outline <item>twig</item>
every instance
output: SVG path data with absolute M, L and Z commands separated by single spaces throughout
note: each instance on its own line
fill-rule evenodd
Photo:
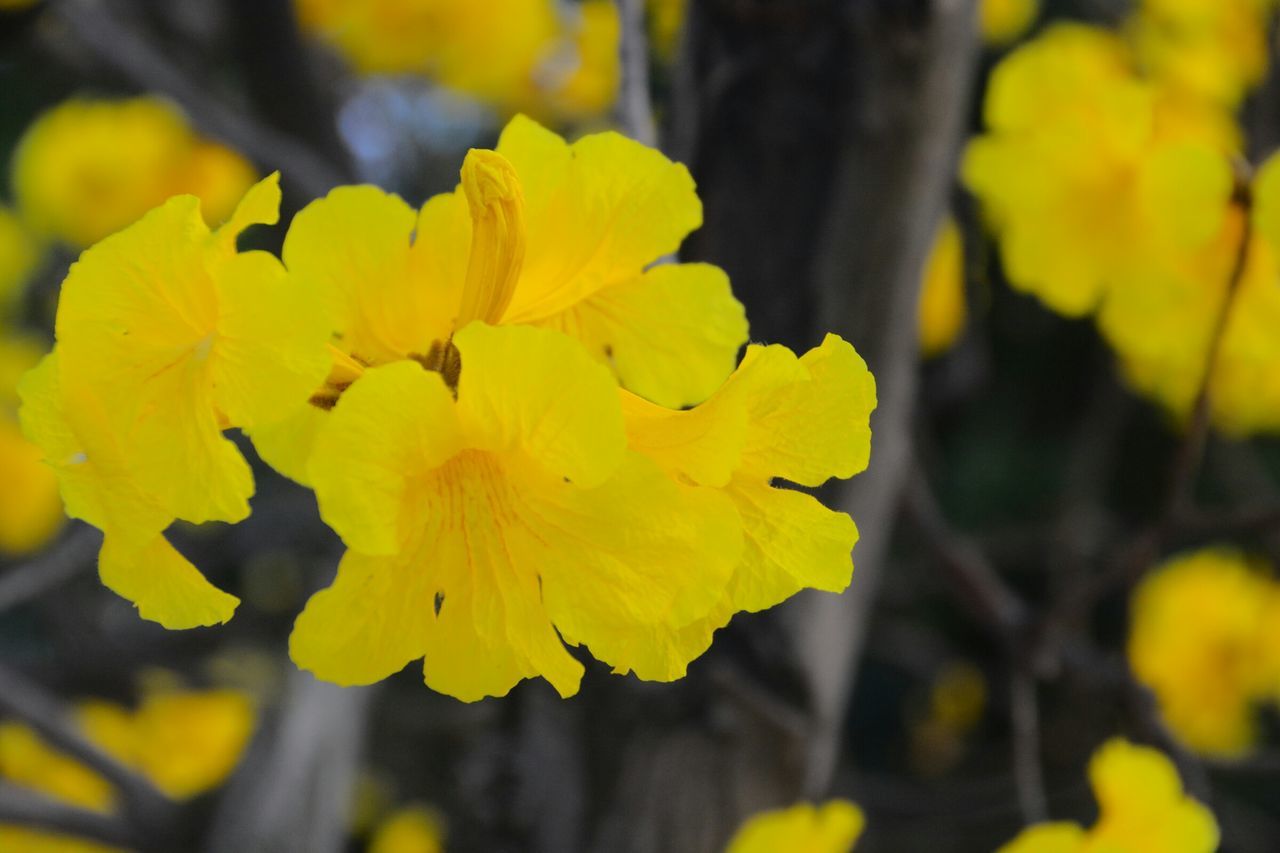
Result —
M 1025 824 L 1037 823 L 1048 819 L 1047 804 L 1040 755 L 1040 738 L 1039 715 L 1035 681 L 1031 674 L 1023 669 L 1015 669 L 1010 678 L 1010 708 L 1013 733 L 1013 767 L 1019 806 Z
M 41 596 L 95 566 L 94 556 L 101 542 L 101 534 L 92 528 L 78 524 L 70 534 L 62 538 L 50 551 L 0 574 L 0 612 L 4 612 Z
M 206 86 L 189 77 L 153 46 L 150 41 L 108 12 L 99 0 L 62 0 L 51 5 L 50 12 L 105 65 L 145 90 L 161 92 L 179 102 L 202 131 L 231 145 L 262 165 L 282 172 L 290 183 L 311 197 L 318 197 L 345 180 L 342 171 L 295 138 L 255 121 L 243 111 L 220 101 Z
M 136 848 L 140 841 L 129 826 L 118 817 L 75 807 L 14 785 L 0 783 L 0 824 L 18 825 L 26 828 L 39 829 L 98 842 L 115 847 Z
M 926 543 L 934 552 L 949 584 L 953 587 L 978 621 L 999 640 L 1011 644 L 1028 622 L 1028 610 L 1025 604 L 1004 582 L 981 550 L 971 541 L 952 529 L 944 517 L 922 471 L 918 466 L 911 473 L 905 496 L 904 507 L 908 516 L 924 536 Z
M 30 727 L 55 749 L 66 754 L 94 770 L 116 789 L 120 796 L 122 817 L 133 827 L 138 838 L 146 839 L 150 849 L 162 849 L 177 827 L 178 807 L 159 792 L 148 779 L 118 761 L 86 738 L 71 721 L 65 707 L 55 698 L 17 672 L 0 665 L 0 716 L 13 717 Z
M 654 119 L 650 91 L 649 45 L 646 32 L 645 7 L 643 0 L 615 0 L 621 24 L 620 53 L 621 77 L 616 110 L 616 119 L 620 127 L 632 138 L 647 145 L 656 146 L 658 134 Z

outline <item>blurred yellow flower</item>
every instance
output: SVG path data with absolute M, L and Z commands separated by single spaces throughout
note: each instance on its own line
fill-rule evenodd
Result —
M 619 77 L 617 49 L 619 26 L 613 0 L 587 0 L 580 4 L 560 4 L 550 0 L 491 0 L 482 4 L 466 0 L 295 0 L 301 25 L 337 47 L 358 70 L 368 73 L 424 73 L 448 87 L 477 98 L 508 114 L 522 111 L 565 118 L 591 117 L 605 111 L 614 101 Z
M 980 30 L 985 42 L 995 46 L 1004 46 L 1014 42 L 1028 31 L 1038 15 L 1039 9 L 1039 0 L 981 0 L 979 7 L 980 17 Z
M 439 820 L 432 811 L 422 806 L 412 805 L 398 809 L 382 821 L 375 830 L 368 847 L 368 853 L 443 853 L 445 834 Z
M 200 217 L 200 201 L 191 195 L 172 198 L 134 224 L 84 252 L 63 283 L 56 324 L 57 348 L 20 384 L 22 428 L 57 472 L 68 513 L 105 531 L 98 569 L 105 584 L 137 605 L 142 616 L 174 629 L 224 622 L 233 612 L 237 600 L 212 586 L 162 535 L 172 521 L 237 521 L 247 516 L 254 482 L 248 465 L 223 430 L 270 422 L 301 404 L 329 370 L 329 321 L 316 300 L 267 253 L 235 251 L 235 237 L 250 224 L 276 221 L 280 193 L 274 174 L 250 190 L 227 224 L 212 233 Z
M 852 851 L 865 826 L 865 819 L 860 809 L 850 801 L 835 799 L 817 807 L 809 803 L 801 803 L 788 808 L 760 813 L 747 820 L 730 841 L 725 853 L 778 853 L 783 850 L 792 853 L 848 853 Z
M 972 141 L 963 160 L 963 181 L 978 197 L 1000 243 L 1006 273 L 1013 286 L 1038 296 L 1049 308 L 1072 317 L 1089 314 L 1098 307 L 1110 287 L 1123 285 L 1124 278 L 1162 258 L 1191 251 L 1208 243 L 1221 228 L 1233 186 L 1230 127 L 1222 115 L 1169 97 L 1133 73 L 1122 40 L 1105 31 L 1076 24 L 1057 24 L 1010 54 L 995 69 L 985 101 L 986 134 Z
M 1249 89 L 1261 82 L 1268 68 L 1268 36 L 1275 0 L 1142 0 L 1129 23 L 1129 31 L 1138 59 L 1151 75 L 1193 96 L 1218 101 L 1230 106 L 1237 105 Z
M 967 317 L 967 308 L 965 300 L 965 268 L 961 233 L 954 219 L 948 218 L 940 226 L 926 263 L 923 275 L 918 312 L 918 331 L 922 354 L 927 358 L 937 356 L 952 347 L 964 329 Z
M 665 60 L 671 60 L 674 56 L 688 12 L 688 0 L 647 0 L 646 4 L 650 37 L 657 54 Z
M 227 148 L 199 138 L 178 109 L 158 98 L 141 97 L 127 100 L 70 99 L 44 113 L 27 129 L 13 156 L 13 185 L 19 212 L 34 231 L 79 247 L 88 246 L 127 226 L 171 196 L 188 193 L 201 197 L 207 222 L 215 225 L 225 219 L 257 176 L 247 161 Z
M 1098 821 L 1089 830 L 1068 822 L 1040 824 L 1026 829 L 1016 838 L 999 849 L 998 853 L 1211 853 L 1217 849 L 1219 837 L 1216 821 L 1207 808 L 1183 793 L 1181 781 L 1172 762 L 1158 750 L 1134 745 L 1121 739 L 1113 739 L 1104 744 L 1093 756 L 1089 765 L 1089 777 L 1099 808 Z
M 1169 560 L 1151 572 L 1134 593 L 1128 654 L 1135 677 L 1153 690 L 1163 718 L 1180 741 L 1200 753 L 1226 757 L 1240 756 L 1251 748 L 1256 736 L 1254 715 L 1258 704 L 1280 696 L 1280 674 L 1274 663 L 1280 655 L 1279 637 L 1270 627 L 1277 614 L 1280 589 L 1266 574 L 1235 552 L 1208 548 Z
M 437 195 L 416 212 L 397 197 L 370 186 L 340 188 L 307 206 L 292 222 L 283 250 L 284 265 L 302 287 L 321 286 L 334 304 L 337 354 L 328 384 L 317 392 L 316 402 L 328 406 L 364 367 L 409 358 L 438 358 L 451 332 L 477 317 L 491 323 L 539 325 L 576 337 L 596 359 L 612 368 L 623 386 L 659 403 L 678 407 L 704 401 L 728 375 L 747 336 L 747 322 L 722 270 L 706 264 L 653 264 L 676 251 L 686 235 L 701 224 L 701 206 L 687 170 L 655 151 L 613 132 L 586 136 L 572 145 L 523 116 L 509 122 L 494 152 L 473 152 L 464 168 L 463 183 L 453 193 Z M 249 432 L 264 459 L 290 477 L 306 483 L 310 446 L 325 414 L 315 407 L 303 407 L 287 422 Z M 502 273 L 504 303 L 483 317 L 462 303 L 462 293 L 479 294 L 478 283 Z M 491 190 L 509 196 L 507 217 L 473 224 L 483 207 L 478 194 L 482 177 Z
M 40 253 L 36 239 L 9 208 L 0 204 L 0 322 L 6 321 L 23 293 L 23 287 L 39 261 Z
M 147 693 L 135 711 L 99 699 L 79 703 L 75 718 L 89 740 L 121 762 L 144 774 L 163 792 L 176 799 L 188 799 L 219 786 L 235 768 L 252 733 L 256 717 L 254 702 L 245 694 L 228 690 L 166 690 Z M 33 730 L 18 722 L 0 722 L 0 779 L 75 806 L 110 814 L 116 807 L 115 793 L 108 782 L 95 772 L 51 748 Z M 103 853 L 114 848 L 50 832 L 0 824 L 0 849 L 36 853 Z
M 31 338 L 0 332 L 0 481 L 5 484 L 0 490 L 0 554 L 15 555 L 30 553 L 46 545 L 61 528 L 65 518 L 54 472 L 44 461 L 41 451 L 22 436 L 17 419 L 18 400 L 16 390 L 19 377 L 38 362 L 46 350 Z

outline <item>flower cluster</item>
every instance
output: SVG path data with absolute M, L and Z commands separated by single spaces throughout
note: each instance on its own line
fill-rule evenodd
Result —
M 289 648 L 296 663 L 327 680 L 345 684 L 377 682 L 421 657 L 429 686 L 465 700 L 504 694 L 522 679 L 541 675 L 564 696 L 576 691 L 584 668 L 564 645 L 584 645 L 619 672 L 657 680 L 677 679 L 736 611 L 769 608 L 805 587 L 839 591 L 849 583 L 855 524 L 803 492 L 774 486 L 775 479 L 810 487 L 863 470 L 868 460 L 875 383 L 853 347 L 833 335 L 801 358 L 780 346 L 751 346 L 735 368 L 748 328 L 723 272 L 706 264 L 660 264 L 701 221 L 701 207 L 685 167 L 613 132 L 587 136 L 571 145 L 525 117 L 511 121 L 494 151 L 472 150 L 462 166 L 460 187 L 415 209 L 371 186 L 338 188 L 294 217 L 279 260 L 262 252 L 236 252 L 235 237 L 249 223 L 274 222 L 279 198 L 275 175 L 251 189 L 228 223 L 210 232 L 193 197 L 177 197 L 83 254 L 62 287 L 55 352 L 23 381 L 23 426 L 57 471 L 69 512 L 105 531 L 99 566 L 104 583 L 137 604 L 142 616 L 174 628 L 225 622 L 237 601 L 214 587 L 163 537 L 173 520 L 235 522 L 246 517 L 254 480 L 225 429 L 242 428 L 268 464 L 315 489 L 321 515 L 349 546 L 332 585 L 314 596 L 296 622 Z
M 116 760 L 140 772 L 167 796 L 181 800 L 192 798 L 221 784 L 237 765 L 257 721 L 254 703 L 246 694 L 231 690 L 191 690 L 166 687 L 147 691 L 136 710 L 98 699 L 81 701 L 75 709 L 75 720 L 88 739 Z M 18 722 L 0 722 L 0 779 L 73 806 L 109 814 L 117 808 L 116 793 L 108 781 L 89 768 L 51 748 L 33 730 Z M 0 824 L 0 849 L 36 853 L 107 853 L 108 848 L 93 842 L 77 840 L 46 831 Z
M 233 150 L 197 136 L 182 113 L 168 102 L 151 96 L 123 100 L 73 98 L 49 110 L 32 122 L 15 150 L 12 164 L 13 186 L 18 210 L 30 229 L 39 236 L 60 240 L 74 247 L 86 247 L 123 228 L 172 195 L 189 194 L 201 197 L 208 222 L 224 221 L 255 177 L 251 164 Z
M 836 799 L 818 806 L 808 803 L 800 803 L 789 808 L 766 812 L 753 816 L 735 834 L 726 849 L 726 853 L 774 853 L 778 851 L 804 851 L 808 853 L 851 853 L 865 825 L 865 818 L 861 810 L 852 802 Z
M 1237 434 L 1280 429 L 1280 391 L 1273 378 L 1280 374 L 1280 342 L 1268 332 L 1280 310 L 1280 270 L 1275 261 L 1280 232 L 1274 211 L 1280 203 L 1280 162 L 1265 163 L 1252 183 L 1236 175 L 1232 160 L 1241 143 L 1231 113 L 1220 101 L 1173 84 L 1166 75 L 1142 74 L 1132 39 L 1080 24 L 1058 24 L 1011 54 L 994 71 L 984 107 L 988 132 L 970 144 L 962 169 L 964 182 L 980 198 L 987 221 L 999 239 L 1005 271 L 1012 285 L 1038 297 L 1048 308 L 1072 317 L 1092 316 L 1117 355 L 1129 384 L 1184 418 L 1193 407 L 1211 361 L 1211 411 L 1216 426 Z M 1171 4 L 1147 3 L 1140 21 Z M 1260 17 L 1262 6 L 1243 0 Z
M 483 3 L 457 0 L 295 0 L 300 24 L 337 48 L 358 70 L 368 73 L 420 73 L 509 114 L 520 111 L 569 119 L 597 117 L 613 104 L 619 80 L 618 52 L 619 20 L 613 0 L 587 0 L 579 4 L 563 4 L 548 0 L 491 0 Z
M 1147 576 L 1134 594 L 1128 654 L 1135 677 L 1153 690 L 1164 720 L 1181 741 L 1198 752 L 1221 757 L 1239 757 L 1256 741 L 1255 710 L 1261 703 L 1280 701 L 1280 584 L 1236 552 L 1219 549 L 1206 549 L 1171 559 Z
M 1102 745 L 1089 762 L 1089 777 L 1099 809 L 1098 821 L 1088 829 L 1071 822 L 1053 822 L 1034 825 L 999 849 L 998 853 L 1143 853 L 1150 850 L 1165 853 L 1211 853 L 1218 848 L 1219 831 L 1213 816 L 1205 806 L 1184 794 L 1181 781 L 1172 762 L 1158 751 L 1116 739 Z

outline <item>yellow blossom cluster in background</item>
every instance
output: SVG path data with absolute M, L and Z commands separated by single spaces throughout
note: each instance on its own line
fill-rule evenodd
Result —
M 38 117 L 27 130 L 14 152 L 12 166 L 13 187 L 18 212 L 35 235 L 62 241 L 74 247 L 85 247 L 128 225 L 172 195 L 191 194 L 201 198 L 208 222 L 218 223 L 227 217 L 256 176 L 251 165 L 235 151 L 197 136 L 182 112 L 166 101 L 152 96 L 120 100 L 77 98 L 63 102 Z
M 1280 585 L 1260 566 L 1231 550 L 1211 548 L 1176 557 L 1153 570 L 1134 592 L 1128 654 L 1135 677 L 1152 689 L 1164 721 L 1181 741 L 1196 752 L 1219 757 L 1239 757 L 1252 748 L 1257 738 L 1255 715 L 1260 704 L 1280 702 Z
M 380 822 L 375 829 L 368 845 L 367 853 L 442 853 L 445 849 L 445 833 L 440 821 L 433 811 L 419 804 L 399 807 Z
M 186 800 L 219 786 L 236 767 L 254 729 L 257 715 L 253 701 L 245 694 L 230 690 L 189 690 L 168 687 L 148 690 L 134 710 L 103 700 L 86 700 L 77 705 L 74 719 L 89 740 L 119 762 L 140 772 L 172 799 Z M 97 812 L 110 813 L 117 807 L 116 795 L 110 784 L 94 771 L 48 746 L 37 733 L 19 722 L 0 722 L 0 780 L 34 791 L 64 803 Z M 36 853 L 105 853 L 110 847 L 41 830 L 0 824 L 0 849 Z
M 777 853 L 782 850 L 797 853 L 851 853 L 865 825 L 864 815 L 857 805 L 846 800 L 835 799 L 818 806 L 808 803 L 799 803 L 791 807 L 757 814 L 746 821 L 731 840 L 726 849 L 726 853 Z
M 1175 766 L 1159 751 L 1115 739 L 1103 745 L 1089 762 L 1089 778 L 1099 809 L 1098 820 L 1089 829 L 1072 822 L 1053 822 L 1034 825 L 1000 848 L 998 853 L 1167 853 L 1211 853 L 1218 849 L 1219 833 L 1215 818 L 1205 806 L 1185 794 Z
M 357 70 L 366 73 L 414 73 L 427 75 L 442 85 L 473 97 L 506 114 L 521 112 L 564 119 L 583 119 L 601 115 L 613 104 L 619 80 L 618 52 L 619 20 L 613 0 L 587 0 L 579 4 L 564 4 L 549 0 L 495 0 L 479 3 L 468 0 L 295 0 L 301 25 L 338 49 Z
M 1130 385 L 1182 418 L 1191 411 L 1204 380 L 1219 319 L 1232 298 L 1209 384 L 1211 415 L 1217 427 L 1239 435 L 1280 429 L 1280 339 L 1270 332 L 1280 314 L 1280 270 L 1275 259 L 1280 240 L 1275 211 L 1280 204 L 1280 161 L 1263 164 L 1253 182 L 1242 181 L 1234 166 L 1242 139 L 1228 99 L 1216 98 L 1150 69 L 1125 33 L 1060 22 L 1008 55 L 994 70 L 983 107 L 987 132 L 970 143 L 962 168 L 963 181 L 982 203 L 984 218 L 999 241 L 1005 272 L 1012 286 L 1036 296 L 1049 308 L 1070 317 L 1094 316 Z M 1263 38 L 1270 4 L 1245 0 L 1239 3 L 1144 3 L 1134 27 L 1171 31 L 1174 25 L 1149 23 L 1173 17 L 1228 52 L 1240 52 L 1214 21 L 1246 15 L 1249 32 Z M 1242 89 L 1256 81 L 1257 71 L 1217 64 Z
M 36 365 L 45 353 L 45 348 L 33 338 L 4 331 L 0 328 L 0 481 L 4 484 L 0 491 L 0 555 L 21 555 L 36 551 L 49 542 L 62 526 L 65 519 L 56 478 L 51 468 L 45 464 L 40 449 L 25 439 L 19 428 L 17 386 L 20 376 Z
M 676 680 L 737 611 L 766 609 L 807 587 L 840 592 L 850 581 L 857 530 L 850 518 L 775 480 L 811 487 L 859 473 L 868 463 L 875 382 L 852 346 L 833 335 L 801 357 L 780 346 L 751 346 L 738 364 L 748 325 L 722 271 L 706 264 L 660 264 L 701 221 L 701 206 L 686 168 L 614 132 L 588 136 L 572 143 L 520 116 L 505 129 L 496 151 L 471 151 L 456 191 L 433 197 L 418 211 L 375 187 L 342 187 L 308 206 L 291 223 L 280 261 L 264 252 L 236 252 L 235 237 L 250 224 L 275 222 L 280 196 L 275 175 L 252 187 L 227 223 L 210 232 L 194 196 L 177 196 L 82 254 L 64 283 L 56 320 L 57 347 L 21 384 L 23 427 L 58 474 L 68 511 L 105 531 L 98 569 L 105 584 L 136 604 L 142 616 L 174 629 L 229 619 L 238 601 L 209 583 L 163 536 L 173 520 L 235 522 L 248 515 L 253 476 L 225 429 L 246 430 L 266 461 L 316 491 L 321 515 L 349 546 L 332 586 L 314 596 L 296 622 L 289 646 L 296 664 L 340 685 L 378 681 L 421 657 L 427 684 L 463 700 L 502 695 L 523 679 L 541 675 L 564 696 L 576 692 L 583 668 L 564 645 L 584 645 L 618 672 L 653 680 Z
M 997 47 L 1006 46 L 1016 41 L 1028 31 L 1034 22 L 1039 12 L 1039 0 L 983 0 L 978 4 L 979 14 L 979 29 L 984 41 L 988 44 Z

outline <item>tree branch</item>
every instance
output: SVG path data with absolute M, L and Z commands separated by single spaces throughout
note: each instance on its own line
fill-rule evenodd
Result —
M 0 783 L 0 824 L 9 824 L 77 837 L 116 847 L 135 848 L 139 847 L 139 839 L 127 824 L 118 817 L 75 807 L 14 785 Z
M 74 522 L 74 528 L 47 552 L 0 574 L 0 612 L 6 611 L 37 598 L 96 566 L 95 556 L 101 543 L 101 534 L 93 528 Z

